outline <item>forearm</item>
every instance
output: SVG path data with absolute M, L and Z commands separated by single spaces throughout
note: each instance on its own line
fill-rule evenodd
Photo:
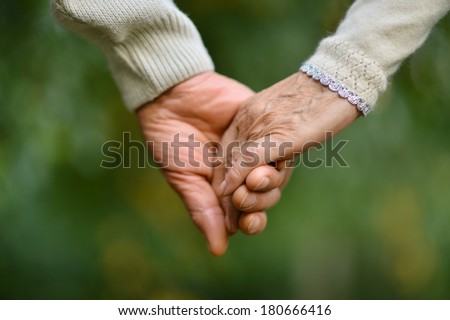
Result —
M 168 89 L 181 82 L 197 74 L 215 69 L 212 62 L 196 28 L 187 16 L 180 11 L 171 0 L 132 0 L 124 1 L 94 0 L 85 1 L 75 0 L 52 0 L 53 13 L 61 24 L 91 40 L 103 51 L 107 58 L 114 77 L 128 108 L 133 111 L 145 103 L 153 100 Z
M 416 0 L 357 0 L 352 6 L 338 28 L 335 34 L 323 40 L 314 54 L 307 62 L 311 64 L 355 92 L 371 105 L 375 104 L 379 94 L 386 89 L 389 76 L 395 73 L 402 61 L 410 55 L 423 44 L 433 27 L 450 9 L 450 0 L 430 0 L 426 1 Z

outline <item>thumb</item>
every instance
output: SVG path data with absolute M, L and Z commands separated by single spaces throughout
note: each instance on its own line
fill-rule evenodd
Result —
M 225 223 L 224 213 L 221 207 L 218 199 L 210 183 L 203 176 L 197 175 L 187 175 L 178 173 L 172 174 L 165 172 L 168 180 L 182 199 L 190 214 L 191 218 L 195 225 L 199 228 L 206 238 L 210 253 L 215 256 L 221 256 L 227 251 L 227 233 Z
M 256 168 L 267 164 L 284 160 L 291 160 L 295 154 L 294 150 L 298 149 L 293 142 L 284 142 L 280 140 L 275 140 L 274 136 L 268 135 L 255 141 L 250 141 L 242 143 L 239 148 L 234 148 L 233 151 L 231 167 L 226 174 L 222 185 L 218 188 L 220 192 L 217 193 L 224 197 L 231 195 L 240 186 L 244 183 L 248 175 Z

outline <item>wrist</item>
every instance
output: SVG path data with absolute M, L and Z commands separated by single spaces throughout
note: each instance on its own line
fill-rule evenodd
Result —
M 198 97 L 201 92 L 206 90 L 201 86 L 206 82 L 215 78 L 218 74 L 212 71 L 208 71 L 201 73 L 197 74 L 187 79 L 176 84 L 163 92 L 153 100 L 149 101 L 145 103 L 140 107 L 135 110 L 138 114 L 143 108 L 156 108 L 163 107 L 167 108 L 172 109 L 174 105 L 182 105 L 185 101 L 194 97 Z
M 279 113 L 287 117 L 284 122 L 288 123 L 292 120 L 293 137 L 297 142 L 299 146 L 308 145 L 312 142 L 323 142 L 326 137 L 326 133 L 330 132 L 334 135 L 341 131 L 362 115 L 356 108 L 345 99 L 340 98 L 337 93 L 330 90 L 317 81 L 302 72 L 297 72 L 281 82 L 280 90 L 274 89 L 275 97 L 283 97 L 283 101 L 277 109 L 280 110 L 288 106 L 287 110 Z

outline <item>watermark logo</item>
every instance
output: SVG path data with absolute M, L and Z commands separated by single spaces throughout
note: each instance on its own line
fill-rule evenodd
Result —
M 136 167 L 141 168 L 167 168 L 171 166 L 182 168 L 193 168 L 208 167 L 215 168 L 223 165 L 227 168 L 237 165 L 244 167 L 254 167 L 263 162 L 270 163 L 274 155 L 286 161 L 286 167 L 294 168 L 302 165 L 307 168 L 332 167 L 336 165 L 345 168 L 350 167 L 341 154 L 341 152 L 350 140 L 343 140 L 335 141 L 331 132 L 327 132 L 325 138 L 328 142 L 324 144 L 314 141 L 306 143 L 300 150 L 309 150 L 309 152 L 294 152 L 294 142 L 286 142 L 278 143 L 272 140 L 270 135 L 265 136 L 261 142 L 250 141 L 246 142 L 233 141 L 225 145 L 215 141 L 210 141 L 202 144 L 195 138 L 195 134 L 189 135 L 186 139 L 182 139 L 179 133 L 175 134 L 169 141 L 155 142 L 150 140 L 146 143 L 132 139 L 131 132 L 124 132 L 121 141 L 113 140 L 105 142 L 102 146 L 101 150 L 103 157 L 100 166 L 105 169 L 128 168 Z M 322 151 L 322 157 L 318 156 L 311 150 Z M 239 159 L 239 163 L 235 163 L 235 159 Z

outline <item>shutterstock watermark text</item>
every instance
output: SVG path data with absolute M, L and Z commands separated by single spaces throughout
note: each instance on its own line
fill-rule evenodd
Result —
M 310 141 L 299 148 L 292 141 L 276 142 L 268 135 L 259 141 L 249 141 L 245 142 L 233 141 L 225 145 L 216 141 L 200 142 L 193 133 L 186 137 L 178 133 L 169 139 L 160 142 L 150 141 L 146 143 L 133 139 L 130 132 L 124 132 L 121 141 L 113 140 L 105 142 L 101 149 L 103 156 L 100 166 L 105 169 L 128 168 L 167 168 L 174 166 L 181 168 L 197 168 L 206 167 L 215 168 L 224 165 L 227 169 L 237 165 L 243 167 L 255 167 L 263 163 L 268 163 L 282 160 L 286 162 L 285 166 L 293 168 L 302 165 L 308 168 L 331 167 L 336 166 L 348 168 L 348 164 L 341 153 L 349 141 L 345 140 L 335 141 L 331 133 L 327 133 L 323 140 L 329 140 L 325 144 L 315 141 Z M 314 149 L 323 154 L 319 157 L 316 152 L 310 152 Z M 295 152 L 295 147 L 303 152 Z

